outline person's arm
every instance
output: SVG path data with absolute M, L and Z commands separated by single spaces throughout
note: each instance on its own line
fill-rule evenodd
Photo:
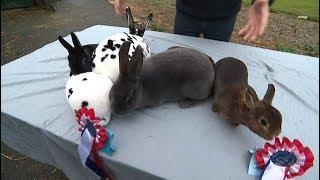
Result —
M 252 6 L 249 8 L 247 16 L 247 24 L 240 30 L 238 34 L 242 36 L 244 36 L 244 40 L 249 41 L 254 41 L 264 33 L 267 26 L 270 14 L 269 10 L 269 6 L 275 1 L 273 0 L 253 0 L 252 2 Z
M 123 15 L 124 13 L 123 4 L 124 6 L 125 0 L 114 0 L 113 4 L 115 8 L 116 15 Z

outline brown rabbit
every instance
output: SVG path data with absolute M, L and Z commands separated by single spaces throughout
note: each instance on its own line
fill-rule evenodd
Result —
M 230 121 L 232 125 L 237 126 L 241 124 L 248 127 L 252 131 L 261 137 L 267 140 L 271 140 L 281 132 L 282 117 L 279 111 L 271 105 L 275 90 L 274 85 L 270 84 L 269 83 L 268 88 L 263 100 L 259 100 L 253 88 L 248 85 L 248 73 L 246 65 L 241 61 L 231 57 L 220 59 L 215 65 L 216 71 L 214 86 L 214 92 L 212 110 L 219 113 L 224 118 Z

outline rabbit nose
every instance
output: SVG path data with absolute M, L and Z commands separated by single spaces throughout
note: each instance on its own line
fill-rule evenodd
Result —
M 271 136 L 269 137 L 264 138 L 269 141 L 273 140 L 275 136 Z
M 281 133 L 281 129 L 277 129 L 273 135 L 276 136 L 277 136 Z
M 121 108 L 118 108 L 118 106 L 114 104 L 111 104 L 111 112 L 118 115 L 122 113 L 123 112 L 119 109 Z
M 125 112 L 119 109 L 115 109 L 111 112 L 114 114 L 120 116 L 118 115 L 123 115 Z
M 111 112 L 114 114 L 118 115 L 119 113 L 119 111 L 115 108 L 111 108 Z

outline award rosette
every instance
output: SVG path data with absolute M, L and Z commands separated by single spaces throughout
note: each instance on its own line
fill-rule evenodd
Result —
M 291 142 L 290 140 L 285 137 L 282 138 L 282 143 L 278 137 L 276 137 L 274 143 L 275 144 L 265 143 L 265 144 L 263 149 L 258 149 L 255 153 L 255 159 L 258 166 L 262 171 L 260 178 L 262 180 L 278 180 L 293 179 L 294 177 L 303 175 L 309 168 L 313 166 L 314 157 L 312 152 L 308 147 L 304 147 L 302 143 L 299 140 L 295 139 Z
M 111 141 L 114 136 L 112 132 L 107 130 L 102 126 L 100 124 L 101 119 L 95 116 L 94 110 L 84 107 L 76 112 L 77 121 L 80 126 L 79 130 L 81 133 L 81 139 L 80 143 L 78 147 L 78 152 L 83 165 L 85 165 L 101 177 L 108 177 L 108 175 L 103 169 L 103 163 L 101 159 L 98 155 L 98 151 L 101 149 L 106 148 L 106 151 L 108 155 L 112 155 L 112 154 L 116 149 L 111 145 Z

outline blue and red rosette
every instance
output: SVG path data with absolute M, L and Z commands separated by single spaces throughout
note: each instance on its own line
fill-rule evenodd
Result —
M 101 177 L 107 177 L 110 179 L 114 179 L 110 177 L 110 173 L 106 173 L 104 169 L 102 159 L 98 155 L 98 151 L 104 148 L 106 153 L 110 156 L 116 149 L 111 145 L 111 141 L 113 137 L 113 133 L 111 131 L 107 131 L 104 127 L 100 125 L 101 119 L 95 116 L 94 110 L 84 107 L 76 112 L 77 121 L 80 126 L 79 130 L 81 133 L 81 139 L 80 143 L 78 147 L 78 151 L 81 161 L 85 165 Z
M 313 166 L 314 157 L 313 154 L 309 148 L 304 146 L 299 140 L 295 139 L 291 142 L 288 138 L 284 137 L 283 136 L 282 141 L 276 136 L 274 143 L 275 144 L 265 143 L 264 148 L 256 151 L 255 155 L 256 163 L 263 171 L 260 178 L 263 179 L 291 179 L 297 176 L 303 175 L 309 168 Z
M 76 114 L 77 120 L 80 126 L 79 131 L 81 132 L 83 131 L 86 124 L 86 120 L 90 120 L 93 124 L 96 130 L 96 136 L 94 146 L 94 151 L 97 151 L 105 147 L 107 139 L 108 139 L 108 134 L 105 128 L 102 126 L 100 124 L 101 119 L 95 116 L 94 110 L 92 109 L 88 109 L 85 107 L 84 107 L 78 111 L 77 112 Z

